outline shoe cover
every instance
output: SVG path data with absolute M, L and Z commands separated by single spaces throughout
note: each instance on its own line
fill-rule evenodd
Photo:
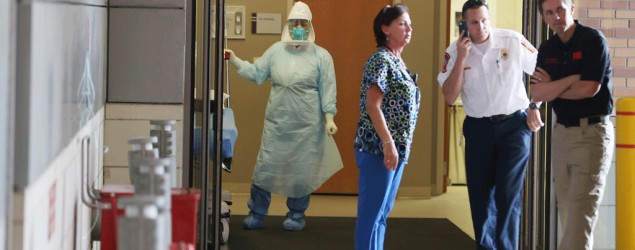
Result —
M 243 228 L 246 229 L 254 230 L 256 229 L 260 229 L 264 228 L 264 217 L 260 218 L 259 219 L 260 216 L 250 213 L 243 221 Z
M 287 213 L 287 218 L 284 220 L 283 225 L 283 229 L 287 231 L 298 231 L 302 230 L 305 226 L 304 214 L 298 213 Z

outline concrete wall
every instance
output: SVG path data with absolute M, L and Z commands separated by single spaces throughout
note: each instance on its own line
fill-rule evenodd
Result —
M 181 184 L 182 148 L 183 137 L 182 128 L 186 74 L 191 69 L 185 69 L 186 60 L 186 0 L 152 1 L 140 0 L 136 1 L 109 1 L 108 42 L 108 95 L 105 118 L 105 143 L 111 151 L 104 158 L 104 183 L 109 184 L 130 184 L 129 173 L 128 151 L 132 149 L 127 140 L 133 138 L 150 136 L 150 131 L 154 126 L 150 125 L 150 120 L 176 120 L 176 147 L 177 185 Z
M 104 184 L 130 184 L 128 154 L 132 147 L 128 143 L 128 139 L 140 137 L 146 137 L 150 136 L 150 130 L 155 127 L 149 123 L 152 120 L 174 120 L 178 123 L 172 128 L 176 131 L 176 148 L 177 186 L 181 187 L 182 159 L 182 131 L 183 105 L 177 104 L 150 104 L 108 103 L 105 107 L 105 120 L 104 131 L 105 135 L 104 144 L 109 148 L 109 152 L 104 155 L 103 167 L 104 179 Z
M 109 38 L 108 47 L 108 103 L 161 103 L 182 104 L 184 95 L 185 51 L 186 32 L 185 28 L 185 0 L 172 0 L 163 2 L 142 0 L 136 1 L 111 1 L 109 3 L 110 8 L 108 22 Z

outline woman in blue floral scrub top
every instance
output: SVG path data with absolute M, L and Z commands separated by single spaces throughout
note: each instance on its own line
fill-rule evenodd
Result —
M 391 134 L 398 153 L 399 159 L 406 162 L 409 154 L 419 106 L 419 89 L 408 72 L 397 57 L 384 47 L 380 47 L 371 57 L 366 64 L 362 79 L 360 107 L 360 116 L 355 143 L 355 149 L 358 151 L 367 152 L 379 155 L 383 154 L 383 145 L 382 141 L 373 127 L 373 123 L 366 108 L 366 103 L 367 99 L 366 92 L 374 83 L 380 89 L 384 96 L 381 107 L 385 121 Z
M 359 169 L 359 183 L 358 208 L 355 237 L 355 249 L 383 249 L 384 236 L 386 229 L 386 220 L 392 208 L 406 163 L 409 155 L 419 108 L 420 98 L 419 90 L 401 58 L 401 51 L 410 41 L 412 29 L 409 15 L 405 6 L 398 4 L 393 6 L 385 6 L 377 15 L 374 22 L 374 31 L 378 49 L 370 57 L 365 65 L 360 92 L 360 116 L 355 143 L 356 158 Z

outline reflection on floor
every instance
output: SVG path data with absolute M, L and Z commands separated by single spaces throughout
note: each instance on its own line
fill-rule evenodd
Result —
M 417 199 L 401 198 L 396 200 L 394 208 L 390 215 L 391 217 L 414 218 L 447 218 L 451 221 L 472 238 L 474 238 L 466 186 L 449 186 L 446 194 L 427 199 Z M 352 217 L 356 217 L 357 201 L 357 196 L 312 195 L 309 208 L 307 211 L 307 216 L 321 216 Z M 242 193 L 232 193 L 232 197 L 233 203 L 230 207 L 232 214 L 241 215 L 245 215 L 249 212 L 246 205 L 250 194 Z M 286 206 L 286 198 L 273 195 L 269 215 L 277 215 L 284 216 L 288 210 Z

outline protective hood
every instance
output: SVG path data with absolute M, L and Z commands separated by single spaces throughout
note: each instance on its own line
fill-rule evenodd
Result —
M 288 20 L 283 29 L 281 37 L 281 41 L 291 44 L 296 45 L 307 45 L 315 42 L 315 33 L 311 22 L 312 18 L 312 14 L 310 10 L 308 5 L 298 0 L 293 6 L 288 16 Z M 297 20 L 305 20 L 308 24 L 307 31 L 308 35 L 306 40 L 294 40 L 292 36 L 291 32 L 294 27 Z

